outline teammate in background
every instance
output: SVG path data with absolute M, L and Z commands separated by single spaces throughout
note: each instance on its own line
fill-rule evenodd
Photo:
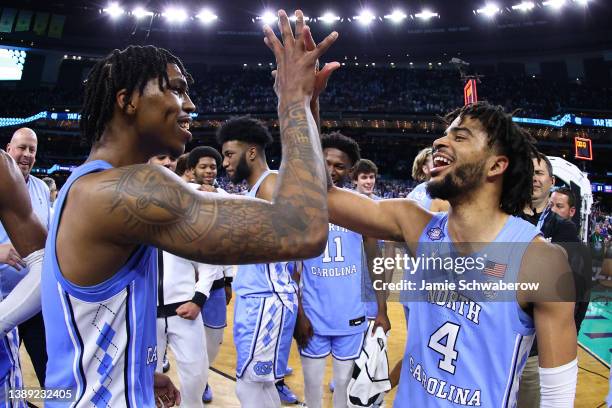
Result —
M 26 184 L 32 209 L 45 228 L 49 228 L 50 206 L 50 192 L 45 182 L 32 175 L 31 171 L 35 163 L 38 146 L 38 140 L 35 132 L 27 127 L 16 130 L 7 146 L 7 153 L 13 158 L 21 172 Z M 40 385 L 45 386 L 45 368 L 47 361 L 47 357 L 45 345 L 45 333 L 42 313 L 38 313 L 19 325 L 19 338 L 24 343 L 33 365 Z M 15 287 L 21 279 L 28 274 L 28 268 L 17 269 L 9 264 L 4 263 L 0 265 L 0 290 L 2 298 L 6 297 Z M 14 247 L 4 227 L 0 224 L 0 246 L 5 252 Z
M 206 340 L 206 346 L 208 358 L 208 365 L 212 366 L 218 354 L 223 338 L 224 329 L 227 325 L 227 308 L 232 296 L 233 265 L 218 265 L 200 264 L 196 292 L 209 293 L 208 297 L 200 305 Z M 217 185 L 216 179 L 218 170 L 222 163 L 222 157 L 216 149 L 208 146 L 195 147 L 189 154 L 187 167 L 192 173 L 199 190 L 227 195 L 228 193 Z M 213 398 L 212 390 L 207 382 L 201 401 L 209 404 Z
M 288 271 L 286 261 L 277 263 L 245 265 L 239 266 L 232 286 L 236 294 L 234 309 L 234 341 L 237 353 L 237 378 L 236 393 L 243 407 L 276 406 L 280 405 L 280 401 L 293 403 L 298 400 L 282 380 L 285 376 L 297 311 L 297 288 Z M 248 116 L 231 118 L 219 128 L 217 134 L 217 142 L 222 146 L 223 166 L 232 183 L 240 183 L 246 180 L 248 187 L 247 196 L 270 200 L 279 180 L 277 172 L 270 170 L 266 162 L 265 148 L 273 140 L 267 128 L 259 121 Z M 269 405 L 262 405 L 265 400 Z
M 304 376 L 304 388 L 306 403 L 311 408 L 321 407 L 323 393 L 322 388 L 326 362 L 325 357 L 332 353 L 334 394 L 333 399 L 334 407 L 347 407 L 347 387 L 352 374 L 353 362 L 359 355 L 367 328 L 366 307 L 362 294 L 363 274 L 368 272 L 363 267 L 363 244 L 362 235 L 330 223 L 328 242 L 324 252 L 318 257 L 302 261 L 300 289 L 300 301 L 296 331 L 296 339 L 299 346 Z M 322 136 L 323 153 L 334 185 L 343 185 L 349 178 L 351 170 L 360 157 L 359 147 L 354 140 L 338 132 Z M 381 313 L 386 312 L 385 308 L 381 308 Z M 389 327 L 382 327 L 387 331 Z
M 536 294 L 523 291 L 507 292 L 504 296 L 514 296 L 516 301 L 469 302 L 471 313 L 464 311 L 464 302 L 428 301 L 405 302 L 405 308 L 409 333 L 395 406 L 447 407 L 449 403 L 487 407 L 515 405 L 519 377 L 535 333 L 539 339 L 541 396 L 542 406 L 571 407 L 574 402 L 577 372 L 577 342 L 573 314 L 574 304 L 570 300 L 574 285 L 556 285 L 571 273 L 563 252 L 557 247 L 545 241 L 534 227 L 512 214 L 520 214 L 531 198 L 533 164 L 530 157 L 535 151 L 531 137 L 516 125 L 503 108 L 476 102 L 446 116 L 449 124 L 444 136 L 434 142 L 433 166 L 427 190 L 432 197 L 450 201 L 449 213 L 430 214 L 412 200 L 371 200 L 361 195 L 333 187 L 329 190 L 328 199 L 331 222 L 375 238 L 407 242 L 411 252 L 434 257 L 437 244 L 506 242 L 525 247 L 524 255 L 499 254 L 500 259 L 489 259 L 489 268 L 524 282 L 541 282 L 543 287 Z M 415 276 L 431 276 L 430 270 L 416 269 Z M 558 294 L 552 287 L 569 291 Z M 475 348 L 473 339 L 481 339 Z
M 165 50 L 150 46 L 116 50 L 96 64 L 88 77 L 80 123 L 83 134 L 93 145 L 88 161 L 74 171 L 64 186 L 57 202 L 64 211 L 56 213 L 50 232 L 42 284 L 42 301 L 45 324 L 52 329 L 47 342 L 48 349 L 53 351 L 47 366 L 47 387 L 73 391 L 78 407 L 101 403 L 112 406 L 151 407 L 158 401 L 170 406 L 180 402 L 180 395 L 165 375 L 154 373 L 157 357 L 155 343 L 156 247 L 196 261 L 215 263 L 237 263 L 277 261 L 312 256 L 321 251 L 327 236 L 325 169 L 318 143 L 318 133 L 308 102 L 313 94 L 316 61 L 338 37 L 334 32 L 313 51 L 307 51 L 294 39 L 286 13 L 281 10 L 279 16 L 284 46 L 269 27 L 265 27 L 266 43 L 273 47 L 278 66 L 276 89 L 279 99 L 279 117 L 283 156 L 277 186 L 270 201 L 202 194 L 193 190 L 167 169 L 144 163 L 157 154 L 180 155 L 191 138 L 189 127 L 194 106 L 187 92 L 190 78 L 179 59 Z M 311 35 L 304 25 L 302 12 L 296 12 L 298 37 Z M 64 404 L 58 401 L 47 401 L 46 407 Z
M 430 172 L 433 167 L 432 150 L 431 146 L 423 149 L 418 153 L 413 162 L 412 173 L 412 178 L 420 183 L 408 194 L 407 198 L 414 200 L 419 203 L 420 206 L 429 211 L 434 212 L 441 212 L 448 211 L 449 205 L 447 201 L 432 198 L 427 190 L 427 183 L 431 177 Z
M 18 167 L 12 157 L 0 149 L 0 222 L 12 245 L 8 250 L 0 250 L 0 262 L 20 271 L 27 270 L 29 271 L 0 303 L 0 337 L 4 337 L 4 341 L 0 342 L 0 405 L 23 408 L 27 406 L 25 400 L 10 398 L 6 390 L 19 390 L 24 386 L 21 373 L 19 354 L 19 339 L 17 325 L 29 319 L 40 312 L 40 279 L 46 234 L 45 227 L 33 210 L 31 201 L 32 197 L 23 175 L 23 167 Z

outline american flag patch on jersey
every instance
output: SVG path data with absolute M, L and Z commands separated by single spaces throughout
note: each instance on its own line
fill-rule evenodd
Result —
M 497 263 L 489 260 L 485 262 L 484 273 L 485 274 L 499 278 L 503 278 L 505 275 L 507 267 L 507 265 L 505 264 Z

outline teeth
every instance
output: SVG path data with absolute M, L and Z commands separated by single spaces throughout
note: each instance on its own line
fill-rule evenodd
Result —
M 190 126 L 190 123 L 188 122 L 179 122 L 179 126 L 184 129 L 189 130 Z
M 435 158 L 436 165 L 450 165 L 451 163 L 451 161 L 445 157 L 439 156 Z

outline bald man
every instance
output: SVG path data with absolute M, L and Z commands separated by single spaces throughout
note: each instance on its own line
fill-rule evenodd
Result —
M 35 163 L 38 144 L 36 133 L 30 128 L 21 128 L 15 132 L 7 146 L 6 151 L 16 162 L 24 178 L 34 213 L 44 227 L 48 230 L 50 215 L 50 192 L 46 183 L 30 174 Z M 27 321 L 19 325 L 20 338 L 24 343 L 33 363 L 40 385 L 44 385 L 46 364 L 47 358 L 42 314 L 39 313 Z M 20 256 L 25 254 L 17 254 L 12 250 L 13 258 L 0 264 L 0 293 L 4 299 L 26 275 L 30 270 L 26 267 L 22 267 L 23 261 Z M 13 246 L 3 225 L 0 225 L 0 252 L 11 251 Z

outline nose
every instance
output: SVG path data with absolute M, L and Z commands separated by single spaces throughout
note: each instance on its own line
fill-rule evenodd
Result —
M 448 139 L 446 135 L 443 136 L 435 140 L 432 145 L 434 152 L 442 147 L 447 147 L 448 145 Z
M 195 112 L 196 108 L 195 104 L 193 102 L 187 93 L 186 93 L 183 102 L 182 110 L 186 112 L 189 113 Z
M 228 168 L 229 166 L 229 159 L 226 157 L 224 157 L 222 164 L 223 168 Z

